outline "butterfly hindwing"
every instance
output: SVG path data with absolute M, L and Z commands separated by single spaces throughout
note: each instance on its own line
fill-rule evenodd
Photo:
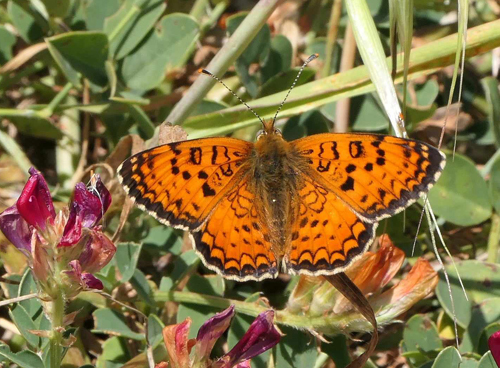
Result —
M 423 193 L 428 191 L 436 181 L 444 167 L 445 159 L 443 154 L 435 148 L 422 142 L 389 136 L 369 134 L 327 134 L 309 136 L 290 143 L 309 164 L 305 172 L 321 185 L 333 192 L 353 210 L 368 221 L 375 222 L 399 212 L 417 200 Z
M 311 275 L 327 275 L 342 271 L 354 260 L 359 256 L 364 253 L 375 237 L 375 231 L 377 224 L 368 222 L 360 218 L 331 191 L 308 179 L 298 193 L 299 203 L 298 215 L 292 228 L 291 239 L 291 251 L 285 258 L 287 269 L 294 273 L 303 273 Z
M 229 138 L 206 138 L 175 143 L 171 143 L 138 153 L 125 161 L 118 169 L 118 177 L 129 196 L 134 199 L 138 206 L 152 215 L 160 221 L 168 225 L 189 230 L 194 230 L 200 227 L 209 215 L 211 211 L 230 189 L 236 185 L 242 176 L 241 172 L 245 171 L 244 165 L 252 148 L 252 144 L 241 140 Z
M 192 236 L 196 249 L 202 258 L 206 266 L 227 278 L 240 281 L 251 280 L 258 280 L 276 277 L 278 273 L 276 259 L 271 249 L 266 225 L 261 222 L 255 203 L 256 198 L 248 187 L 248 181 L 244 177 L 238 185 L 229 192 L 219 203 L 209 218 L 199 231 L 194 232 Z

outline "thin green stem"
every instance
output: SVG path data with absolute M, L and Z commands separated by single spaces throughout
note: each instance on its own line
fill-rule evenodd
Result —
M 137 5 L 133 5 L 125 16 L 113 30 L 109 35 L 108 38 L 109 42 L 111 43 L 114 39 L 131 19 L 131 18 L 141 10 Z
M 50 318 L 52 323 L 52 329 L 50 339 L 50 368 L 58 368 L 61 366 L 62 354 L 62 332 L 64 328 L 63 322 L 64 314 L 64 300 L 63 295 L 61 291 L 59 291 L 56 296 L 51 302 Z
M 37 114 L 43 117 L 50 117 L 54 112 L 54 111 L 59 104 L 65 99 L 73 86 L 71 82 L 68 82 L 63 88 L 52 100 L 45 108 Z
M 492 263 L 496 263 L 498 258 L 498 251 L 500 240 L 500 214 L 494 213 L 492 217 L 492 223 L 489 235 L 487 247 L 488 251 L 488 256 L 487 261 Z
M 324 64 L 322 72 L 322 77 L 326 77 L 330 75 L 331 65 L 333 57 L 333 53 L 337 38 L 339 26 L 339 22 L 341 17 L 342 5 L 342 0 L 334 0 L 332 6 L 326 43 Z
M 196 0 L 193 5 L 189 14 L 193 17 L 199 22 L 202 18 L 205 13 L 205 11 L 210 5 L 209 1 L 207 0 Z
M 200 30 L 200 38 L 213 26 L 224 12 L 230 3 L 227 1 L 220 1 L 212 10 L 207 19 L 201 23 Z
M 275 317 L 275 321 L 280 324 L 290 326 L 301 329 L 309 329 L 325 331 L 331 334 L 351 332 L 355 331 L 368 332 L 372 331 L 370 323 L 365 320 L 359 313 L 350 312 L 346 314 L 331 314 L 312 317 L 307 315 L 303 315 L 293 314 L 286 310 L 276 311 Z M 159 291 L 154 294 L 154 298 L 157 303 L 163 303 L 170 301 L 208 306 L 224 309 L 233 304 L 237 312 L 250 316 L 256 317 L 261 313 L 269 309 L 263 305 L 213 296 L 200 294 L 191 292 L 178 291 L 163 292 Z M 390 314 L 383 314 L 376 319 L 379 324 L 388 324 L 391 320 Z

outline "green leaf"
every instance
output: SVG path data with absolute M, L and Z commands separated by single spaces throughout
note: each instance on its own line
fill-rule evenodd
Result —
M 6 359 L 22 368 L 43 368 L 44 366 L 42 359 L 38 355 L 33 352 L 28 350 L 24 350 L 20 352 L 16 353 L 11 352 L 9 347 L 5 344 L 0 342 L 0 357 L 6 358 Z
M 460 354 L 455 347 L 450 346 L 442 350 L 438 355 L 431 368 L 460 368 L 461 358 Z
M 118 244 L 114 259 L 122 277 L 121 282 L 124 283 L 130 280 L 134 274 L 136 269 L 139 256 L 142 246 L 143 245 L 131 242 L 126 243 L 120 243 Z
M 84 20 L 85 18 L 86 28 L 90 31 L 102 31 L 104 28 L 105 19 L 110 16 L 116 13 L 120 7 L 120 0 L 108 0 L 104 1 L 98 0 L 88 0 L 83 2 Z
M 330 131 L 329 126 L 329 122 L 325 118 L 320 112 L 316 110 L 312 110 L 304 113 L 304 114 L 288 119 L 288 120 L 283 128 L 283 137 L 287 140 L 292 140 L 300 138 L 309 135 L 321 133 L 325 133 Z
M 10 135 L 5 132 L 0 130 L 0 145 L 13 159 L 23 172 L 27 173 L 30 168 L 34 166 L 30 161 L 24 151 L 20 146 L 15 139 L 13 139 Z
M 152 298 L 152 291 L 147 279 L 142 271 L 136 268 L 130 282 L 137 292 L 139 297 L 150 306 L 155 306 L 155 302 Z
M 163 338 L 162 333 L 163 327 L 164 329 L 164 325 L 163 323 L 159 317 L 151 313 L 148 317 L 148 331 L 147 329 L 148 338 L 150 345 L 154 347 L 159 343 L 161 342 Z
M 41 341 L 39 337 L 28 332 L 30 330 L 37 330 L 36 326 L 34 322 L 24 307 L 18 304 L 13 308 L 9 310 L 9 315 L 22 335 L 32 347 L 37 347 Z
M 195 304 L 181 303 L 178 310 L 177 317 L 177 324 L 183 321 L 188 317 L 192 318 L 192 323 L 189 335 L 189 339 L 196 337 L 198 330 L 206 320 L 214 315 L 215 313 L 220 312 L 219 308 L 196 305 Z M 223 296 L 225 286 L 224 281 L 221 276 L 209 276 L 205 277 L 195 274 L 190 277 L 185 289 L 185 290 L 202 294 L 216 296 Z
M 166 74 L 174 70 L 183 66 L 192 52 L 193 47 L 199 36 L 199 27 L 196 21 L 188 15 L 182 14 L 171 14 L 162 18 L 158 25 L 154 29 L 134 52 L 126 57 L 123 62 L 122 73 L 123 78 L 128 87 L 139 90 L 148 90 L 157 87 L 163 80 Z
M 429 193 L 429 200 L 436 215 L 437 215 L 452 223 L 463 226 L 469 226 L 478 224 L 490 218 L 492 211 L 492 206 L 488 194 L 488 188 L 484 180 L 472 161 L 468 158 L 459 154 L 455 154 L 454 160 L 451 154 L 447 154 L 447 161 L 446 166 L 441 176 Z
M 134 104 L 127 104 L 130 114 L 137 123 L 140 133 L 141 138 L 145 140 L 152 138 L 154 134 L 155 130 L 155 126 L 151 121 L 146 113 L 138 106 Z
M 194 268 L 198 267 L 199 262 L 199 258 L 194 250 L 190 250 L 181 254 L 177 259 L 173 270 L 170 276 L 175 282 L 179 281 L 188 273 Z
M 500 99 L 499 84 L 497 80 L 493 77 L 486 77 L 481 80 L 481 83 L 485 92 L 486 98 L 488 103 L 487 105 L 489 110 L 488 113 L 488 120 L 490 124 L 490 130 L 493 132 L 494 142 L 497 148 L 500 147 Z
M 217 111 L 225 108 L 229 106 L 228 105 L 217 101 L 215 101 L 204 99 L 198 104 L 197 104 L 189 115 L 190 116 L 200 115 Z
M 500 302 L 500 298 L 491 298 L 484 301 L 473 309 L 469 325 L 464 334 L 460 349 L 463 352 L 476 351 L 474 352 L 484 353 L 485 351 L 478 351 L 481 336 L 487 326 L 500 320 L 500 308 L 498 308 Z
M 79 74 L 83 75 L 87 79 L 96 86 L 103 87 L 107 84 L 107 77 L 105 63 L 108 57 L 108 38 L 104 33 L 96 32 L 80 32 L 69 32 L 46 39 L 50 53 L 57 63 L 69 81 L 76 86 L 80 86 Z
M 7 7 L 9 17 L 21 37 L 29 44 L 39 41 L 43 36 L 43 30 L 39 23 L 40 22 L 45 22 L 41 16 L 30 6 L 29 2 L 24 2 L 9 0 Z
M 122 367 L 125 362 L 131 358 L 130 353 L 128 349 L 127 343 L 121 338 L 115 336 L 110 338 L 106 339 L 102 345 L 102 354 L 98 357 L 97 364 L 96 363 L 97 368 L 115 368 Z
M 416 367 L 431 359 L 437 350 L 442 349 L 442 343 L 439 337 L 437 328 L 433 321 L 426 315 L 413 315 L 407 322 L 403 332 L 402 346 L 406 356 Z
M 497 322 L 492 323 L 487 326 L 482 330 L 477 347 L 477 351 L 479 354 L 483 354 L 489 351 L 488 339 L 496 332 L 500 331 L 500 320 L 497 320 Z M 498 299 L 497 297 L 497 301 L 498 303 Z M 490 316 L 487 317 L 491 317 L 491 314 Z
M 94 333 L 102 333 L 117 336 L 128 338 L 135 340 L 144 340 L 144 334 L 135 332 L 130 329 L 121 313 L 115 310 L 107 308 L 101 308 L 93 312 L 93 316 L 95 321 L 95 328 L 91 331 Z
M 285 368 L 304 367 L 308 367 L 312 365 L 311 363 L 315 361 L 318 354 L 316 345 L 312 339 L 302 332 L 288 327 L 286 327 L 281 330 L 286 335 L 281 338 L 279 343 L 275 349 L 276 353 L 276 359 L 275 363 L 276 367 Z
M 294 68 L 285 72 L 281 72 L 269 78 L 262 86 L 259 93 L 259 97 L 270 95 L 284 90 L 288 90 L 291 86 L 298 74 L 299 68 Z M 310 68 L 305 68 L 302 73 L 300 79 L 297 81 L 296 86 L 304 84 L 313 78 L 316 73 L 314 69 Z
M 488 183 L 489 185 L 489 192 L 492 203 L 494 208 L 497 213 L 500 213 L 500 155 L 494 161 L 491 167 L 490 174 L 490 178 Z
M 256 76 L 250 75 L 249 68 L 252 63 L 263 63 L 268 57 L 271 47 L 271 33 L 268 25 L 264 23 L 264 25 L 244 51 L 235 62 L 236 71 L 240 77 L 249 94 L 254 97 L 258 94 L 258 83 Z M 228 35 L 232 35 L 248 14 L 246 11 L 227 17 L 226 24 Z
M 1 114 L 2 117 L 6 118 L 14 124 L 20 132 L 34 137 L 55 140 L 61 139 L 63 135 L 62 131 L 47 119 L 34 115 L 33 110 L 25 110 L 21 116 L 18 112 L 14 115 L 5 114 Z
M 479 362 L 478 368 L 498 368 L 490 351 L 487 352 L 487 353 L 483 355 Z
M 347 338 L 344 334 L 339 334 L 328 338 L 329 342 L 328 343 L 324 342 L 321 343 L 321 351 L 327 354 L 335 363 L 335 368 L 345 368 L 351 361 L 351 360 L 347 343 Z
M 162 225 L 158 226 L 155 226 L 149 229 L 149 231 L 143 239 L 144 247 L 150 247 L 159 248 L 163 250 L 167 250 L 174 254 L 179 254 L 183 243 L 183 238 L 179 231 L 172 228 Z
M 351 119 L 355 119 L 351 129 L 357 131 L 376 131 L 388 129 L 389 123 L 386 114 L 382 111 L 373 94 L 367 94 L 366 96 L 353 98 L 351 104 L 350 111 L 351 109 Z
M 292 64 L 293 50 L 292 44 L 286 36 L 278 34 L 271 39 L 271 42 L 269 54 L 265 62 L 261 67 L 262 79 L 263 83 L 265 83 L 271 78 L 290 69 Z
M 0 65 L 4 64 L 12 58 L 12 48 L 16 42 L 16 37 L 10 32 L 2 25 L 0 25 L 0 38 L 2 41 L 0 44 Z
M 47 12 L 51 19 L 52 18 L 56 17 L 60 18 L 64 18 L 67 14 L 70 8 L 71 3 L 70 1 L 60 0 L 41 0 L 43 3 Z
M 166 3 L 162 0 L 148 1 L 140 0 L 126 0 L 118 11 L 113 15 L 107 18 L 104 23 L 104 31 L 108 36 L 113 37 L 110 41 L 110 46 L 111 54 L 115 55 L 114 59 L 118 60 L 128 55 L 145 37 L 155 24 L 166 8 Z
M 462 327 L 467 328 L 471 319 L 471 303 L 478 304 L 486 299 L 494 297 L 500 297 L 500 291 L 497 286 L 500 282 L 499 265 L 473 260 L 468 260 L 455 263 L 466 288 L 469 301 L 466 300 L 459 283 L 456 271 L 451 265 L 446 268 L 450 280 L 453 298 L 455 302 L 455 309 L 458 324 Z M 436 294 L 441 305 L 449 316 L 453 318 L 452 308 L 447 284 L 446 284 L 442 270 L 439 274 L 440 279 L 436 290 Z
M 37 288 L 31 269 L 27 269 L 22 278 L 19 286 L 18 295 L 16 296 L 22 296 L 38 292 L 37 291 Z M 31 317 L 31 318 L 35 318 L 35 315 L 40 313 L 40 309 L 42 306 L 38 298 L 36 297 L 31 299 L 23 301 L 19 303 L 26 311 Z

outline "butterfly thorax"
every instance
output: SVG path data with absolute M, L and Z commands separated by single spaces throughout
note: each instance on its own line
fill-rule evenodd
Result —
M 270 243 L 275 252 L 279 257 L 283 256 L 290 237 L 289 231 L 295 212 L 294 198 L 301 181 L 298 166 L 300 159 L 294 148 L 277 133 L 262 135 L 255 144 L 252 156 L 249 182 L 255 195 L 255 205 L 261 216 L 261 221 L 269 230 Z

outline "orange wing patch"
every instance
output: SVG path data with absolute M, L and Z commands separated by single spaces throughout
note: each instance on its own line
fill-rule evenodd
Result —
M 438 149 L 421 142 L 389 136 L 366 134 L 320 134 L 293 141 L 292 144 L 310 165 L 305 170 L 305 174 L 310 176 L 317 182 L 333 192 L 353 210 L 368 221 L 373 222 L 396 214 L 414 202 L 436 182 L 445 164 L 445 157 Z
M 304 183 L 304 187 L 299 190 L 299 213 L 291 232 L 291 250 L 289 255 L 285 255 L 285 262 L 288 270 L 292 273 L 301 273 L 315 276 L 332 274 L 343 271 L 351 262 L 364 253 L 375 237 L 376 223 L 370 223 L 362 220 L 332 192 L 321 186 L 308 180 Z
M 223 196 L 237 184 L 241 177 L 241 172 L 245 172 L 245 164 L 253 144 L 244 141 L 230 138 L 209 138 L 168 144 L 138 153 L 125 161 L 118 169 L 118 177 L 128 195 L 134 199 L 140 208 L 147 211 L 160 221 L 168 225 L 189 230 L 194 230 L 200 227 Z
M 257 280 L 276 277 L 278 273 L 276 259 L 273 253 L 269 242 L 268 231 L 265 225 L 261 223 L 255 206 L 255 197 L 249 189 L 247 180 L 243 179 L 238 186 L 229 192 L 221 201 L 210 217 L 200 230 L 192 234 L 192 239 L 199 254 L 207 267 L 227 278 L 240 281 Z

